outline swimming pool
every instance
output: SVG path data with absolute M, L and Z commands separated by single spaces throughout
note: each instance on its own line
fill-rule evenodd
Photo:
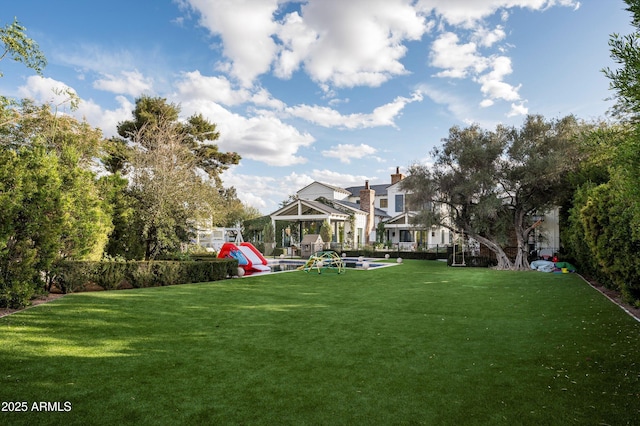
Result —
M 271 272 L 254 272 L 247 276 L 253 276 L 268 273 L 274 273 L 295 271 L 306 264 L 306 259 L 270 259 L 267 265 L 271 267 Z M 362 260 L 359 258 L 342 258 L 345 268 L 363 270 L 369 270 L 392 266 L 396 266 L 398 263 L 392 263 L 380 262 L 381 259 L 371 258 L 363 258 Z

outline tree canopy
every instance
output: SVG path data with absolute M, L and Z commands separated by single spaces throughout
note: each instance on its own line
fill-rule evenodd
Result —
M 26 35 L 26 28 L 19 23 L 15 18 L 14 22 L 5 26 L 0 28 L 0 42 L 3 46 L 0 46 L 0 62 L 8 56 L 15 61 L 23 63 L 29 68 L 33 69 L 36 73 L 41 74 L 47 63 L 45 56 L 40 50 L 38 44 Z M 0 70 L 0 78 L 4 75 Z
M 184 121 L 179 120 L 180 107 L 172 103 L 168 103 L 165 98 L 142 96 L 136 100 L 136 106 L 133 112 L 133 119 L 119 123 L 117 130 L 119 135 L 126 140 L 130 141 L 137 136 L 137 142 L 147 150 L 146 139 L 139 137 L 146 127 L 170 127 L 172 131 L 179 140 L 181 145 L 188 149 L 194 160 L 194 164 L 208 175 L 218 186 L 222 185 L 218 175 L 231 165 L 238 164 L 241 158 L 236 152 L 221 152 L 213 142 L 218 139 L 220 135 L 215 124 L 208 121 L 200 114 L 196 114 L 189 117 Z M 152 133 L 146 132 L 147 136 Z
M 463 232 L 486 246 L 496 255 L 499 269 L 528 269 L 527 241 L 534 224 L 534 214 L 544 212 L 558 202 L 556 195 L 565 183 L 564 178 L 567 172 L 575 166 L 579 153 L 575 138 L 582 125 L 571 115 L 560 120 L 547 121 L 542 116 L 528 116 L 521 128 L 498 126 L 495 131 L 486 131 L 475 125 L 462 129 L 458 127 L 451 128 L 443 146 L 433 151 L 434 165 L 416 164 L 410 167 L 408 176 L 401 184 L 403 189 L 409 191 L 408 202 L 411 209 L 419 212 L 413 219 L 415 223 L 429 226 L 436 224 L 447 227 L 455 232 Z M 505 252 L 505 246 L 514 244 L 517 248 L 517 258 L 513 262 Z
M 36 106 L 27 101 L 12 109 L 15 119 L 0 127 L 0 202 L 3 207 L 0 211 L 0 306 L 22 306 L 36 290 L 45 288 L 44 273 L 50 272 L 58 262 L 65 259 L 82 260 L 97 260 L 101 258 L 111 227 L 111 222 L 90 166 L 101 137 L 100 132 L 68 116 L 57 116 L 46 106 Z
M 137 100 L 132 120 L 121 122 L 117 130 L 122 139 L 114 138 L 108 141 L 105 162 L 108 169 L 119 176 L 126 172 L 130 186 L 120 188 L 127 193 L 119 196 L 121 219 L 116 225 L 115 233 L 124 239 L 117 244 L 114 240 L 109 247 L 114 255 L 130 256 L 142 251 L 132 245 L 130 228 L 136 228 L 139 239 L 143 244 L 145 258 L 152 259 L 162 252 L 179 250 L 181 244 L 187 243 L 198 224 L 206 222 L 208 226 L 225 224 L 230 215 L 241 216 L 242 205 L 232 188 L 223 188 L 218 174 L 232 164 L 237 164 L 240 158 L 238 154 L 219 152 L 217 146 L 209 143 L 219 137 L 215 124 L 209 122 L 200 115 L 191 116 L 184 122 L 179 120 L 180 108 L 161 98 L 142 97 Z M 117 185 L 117 177 L 112 179 Z M 129 211 L 136 212 L 130 216 Z

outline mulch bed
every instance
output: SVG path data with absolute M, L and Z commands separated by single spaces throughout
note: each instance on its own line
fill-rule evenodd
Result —
M 0 318 L 22 310 L 27 309 L 30 307 L 35 306 L 66 296 L 58 292 L 52 292 L 44 296 L 40 296 L 35 299 L 31 301 L 31 305 L 26 308 L 18 309 L 0 308 Z
M 589 279 L 585 277 L 582 277 L 585 281 L 589 283 L 593 288 L 600 292 L 613 302 L 619 306 L 624 310 L 631 316 L 640 322 L 640 308 L 631 305 L 623 301 L 621 296 L 619 292 L 609 289 L 605 287 L 596 281 Z

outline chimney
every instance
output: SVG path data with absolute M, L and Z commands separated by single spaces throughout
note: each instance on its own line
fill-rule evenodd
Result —
M 370 237 L 372 230 L 373 232 L 375 217 L 375 208 L 374 204 L 375 198 L 375 190 L 371 190 L 368 179 L 365 183 L 365 187 L 360 192 L 360 209 L 367 213 L 367 216 L 365 230 L 365 239 L 364 243 L 366 244 L 370 242 Z
M 391 185 L 393 185 L 399 182 L 404 179 L 404 175 L 400 173 L 399 167 L 396 168 L 396 173 L 391 175 Z

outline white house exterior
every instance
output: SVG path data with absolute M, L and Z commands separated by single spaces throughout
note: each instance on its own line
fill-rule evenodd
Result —
M 406 191 L 402 190 L 400 183 L 404 178 L 397 167 L 396 173 L 392 174 L 390 183 L 385 184 L 369 185 L 368 181 L 362 186 L 342 188 L 319 182 L 314 182 L 296 192 L 297 199 L 271 214 L 271 218 L 274 223 L 280 221 L 297 222 L 301 226 L 305 222 L 328 220 L 333 229 L 333 243 L 348 243 L 358 246 L 380 242 L 405 250 L 425 249 L 437 246 L 447 245 L 453 240 L 447 229 L 439 227 L 426 228 L 414 226 L 411 222 L 412 213 L 406 209 Z M 384 235 L 378 236 L 378 224 L 384 223 Z M 345 241 L 340 241 L 340 227 L 344 229 Z
M 270 215 L 273 223 L 279 221 L 296 222 L 301 229 L 298 235 L 302 235 L 303 224 L 311 222 L 320 223 L 326 219 L 332 226 L 332 242 L 354 247 L 382 242 L 385 246 L 405 251 L 441 248 L 455 243 L 460 244 L 458 234 L 446 227 L 436 225 L 428 227 L 414 225 L 411 219 L 417 213 L 408 210 L 406 200 L 407 192 L 400 187 L 404 176 L 397 167 L 396 172 L 391 175 L 390 183 L 370 185 L 368 181 L 363 185 L 343 188 L 315 181 L 296 192 L 297 199 L 278 210 Z M 533 255 L 544 256 L 557 252 L 560 246 L 559 227 L 559 210 L 556 208 L 539 216 L 529 241 L 529 248 Z M 379 224 L 383 224 L 383 235 L 376 235 L 379 231 Z M 344 229 L 344 238 L 341 237 L 340 229 Z M 472 242 L 466 241 L 467 246 Z

